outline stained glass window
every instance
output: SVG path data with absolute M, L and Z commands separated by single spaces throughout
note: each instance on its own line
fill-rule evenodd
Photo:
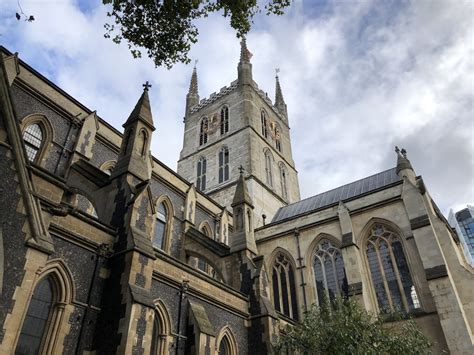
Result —
M 399 235 L 389 228 L 380 224 L 376 224 L 372 229 L 368 241 L 366 251 L 373 284 L 380 311 L 386 313 L 396 311 L 409 312 L 421 307 L 417 294 L 410 272 L 409 268 Z
M 42 143 L 43 139 L 43 133 L 41 128 L 39 124 L 34 123 L 27 126 L 23 134 L 23 138 L 25 145 L 28 161 L 34 162 L 38 153 L 41 148 Z
M 318 246 L 313 257 L 313 267 L 317 297 L 320 304 L 325 300 L 333 300 L 337 295 L 341 295 L 344 291 L 347 281 L 342 256 L 339 249 L 334 246 L 330 241 L 324 239 Z
M 298 319 L 297 304 L 295 282 L 293 267 L 287 257 L 284 254 L 280 253 L 276 257 L 272 272 L 272 282 L 274 305 L 276 310 L 293 319 Z

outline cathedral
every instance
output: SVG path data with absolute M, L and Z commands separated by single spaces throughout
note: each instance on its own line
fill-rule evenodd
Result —
M 135 106 L 123 114 L 123 132 L 116 129 L 4 47 L 0 48 L 0 348 L 0 354 L 207 354 L 211 355 L 268 354 L 286 325 L 296 324 L 311 306 L 340 295 L 352 298 L 371 313 L 401 312 L 414 319 L 432 343 L 434 353 L 474 354 L 474 269 L 467 263 L 459 239 L 430 196 L 421 176 L 417 175 L 404 149 L 395 148 L 392 166 L 376 174 L 302 200 L 300 196 L 297 170 L 292 156 L 290 121 L 278 75 L 275 84 L 275 97 L 273 102 L 252 78 L 251 56 L 243 39 L 236 80 L 202 100 L 199 96 L 197 70 L 193 70 L 185 103 L 183 142 L 176 173 L 149 152 L 155 126 L 146 82 Z

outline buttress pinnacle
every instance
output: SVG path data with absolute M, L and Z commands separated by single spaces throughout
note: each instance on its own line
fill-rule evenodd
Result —
M 241 43 L 240 62 L 241 63 L 250 63 L 250 60 L 252 56 L 252 53 L 248 50 L 245 37 L 242 37 Z

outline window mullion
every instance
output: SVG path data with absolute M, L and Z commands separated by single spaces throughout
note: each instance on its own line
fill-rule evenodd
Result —
M 381 274 L 385 290 L 387 295 L 387 299 L 389 303 L 390 308 L 392 311 L 394 310 L 391 293 L 390 292 L 387 281 L 384 268 L 383 267 L 383 263 L 380 254 L 380 243 L 376 243 L 374 250 L 375 249 Z
M 389 245 L 389 253 L 393 266 L 394 272 L 396 276 L 397 284 L 398 285 L 404 307 L 406 312 L 410 311 L 409 310 L 408 304 L 401 279 L 401 278 L 395 258 L 393 254 L 391 242 L 387 244 Z

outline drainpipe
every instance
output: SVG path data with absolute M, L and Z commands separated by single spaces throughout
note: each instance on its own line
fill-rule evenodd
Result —
M 298 267 L 300 271 L 301 280 L 301 284 L 300 285 L 302 289 L 304 305 L 305 312 L 309 311 L 308 310 L 307 305 L 306 292 L 305 288 L 306 284 L 304 279 L 303 264 L 303 259 L 301 255 L 300 241 L 299 238 L 300 233 L 298 229 L 296 228 L 295 227 L 294 234 L 297 243 L 298 261 Z
M 80 354 L 82 337 L 86 319 L 89 311 L 91 307 L 91 297 L 97 272 L 99 261 L 101 257 L 110 256 L 111 253 L 109 244 L 102 243 L 97 247 L 96 254 L 96 258 L 93 272 L 87 295 L 86 307 L 81 321 L 81 325 L 79 331 L 78 340 L 76 344 L 75 354 L 77 355 Z
M 183 280 L 180 287 L 179 292 L 179 302 L 178 309 L 177 330 L 177 334 L 176 345 L 175 354 L 178 355 L 179 349 L 179 342 L 181 337 L 180 330 L 181 321 L 182 305 L 182 301 L 187 291 L 189 286 L 188 285 L 189 281 L 187 280 Z

